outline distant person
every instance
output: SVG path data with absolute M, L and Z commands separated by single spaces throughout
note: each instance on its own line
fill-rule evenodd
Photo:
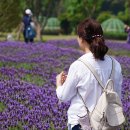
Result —
M 124 30 L 125 28 L 125 32 L 129 35 L 127 35 L 127 43 L 130 44 L 130 26 L 126 25 L 125 24 Z
M 26 9 L 25 12 L 25 14 L 24 14 L 22 22 L 23 22 L 24 26 L 23 32 L 24 40 L 26 43 L 31 42 L 31 43 L 34 42 L 34 38 L 36 35 L 35 29 L 35 25 L 32 19 L 32 11 L 30 9 Z

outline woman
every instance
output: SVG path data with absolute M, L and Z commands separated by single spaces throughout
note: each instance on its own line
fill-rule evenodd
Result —
M 100 96 L 102 90 L 94 76 L 91 72 L 81 61 L 77 60 L 71 64 L 67 75 L 63 72 L 60 73 L 56 78 L 57 89 L 56 90 L 57 96 L 62 102 L 71 101 L 70 108 L 69 106 L 68 113 L 68 124 L 69 130 L 81 130 L 81 127 L 78 121 L 79 117 L 79 116 L 83 116 L 86 111 L 84 108 L 84 105 L 81 99 L 81 98 L 77 92 L 77 88 L 82 97 L 85 97 L 86 105 L 91 113 L 96 104 L 96 102 Z M 79 24 L 77 29 L 78 39 L 77 38 L 80 48 L 84 51 L 84 55 L 79 58 L 82 58 L 85 62 L 85 60 L 91 64 L 94 67 L 103 83 L 105 84 L 109 78 L 112 68 L 112 62 L 111 58 L 107 55 L 106 54 L 108 50 L 108 48 L 105 44 L 105 43 L 103 35 L 103 31 L 100 24 L 96 21 L 90 18 L 83 21 Z M 115 87 L 116 92 L 121 96 L 121 90 L 122 80 L 121 67 L 119 63 L 113 58 L 114 59 L 115 67 L 114 79 Z

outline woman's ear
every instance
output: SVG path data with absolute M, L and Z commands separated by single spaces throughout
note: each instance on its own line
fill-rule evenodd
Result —
M 78 41 L 79 43 L 83 43 L 83 39 L 82 38 L 78 36 Z
M 82 39 L 82 43 L 85 43 L 86 45 L 86 40 Z

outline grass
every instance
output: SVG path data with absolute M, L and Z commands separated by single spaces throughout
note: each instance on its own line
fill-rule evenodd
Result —
M 27 63 L 20 63 L 12 62 L 8 61 L 10 62 L 0 62 L 0 67 L 12 67 L 19 68 L 23 68 L 27 70 L 29 70 L 33 69 L 36 65 L 35 63 L 29 63 L 31 64 Z
M 0 112 L 1 112 L 7 107 L 3 104 L 5 103 L 0 102 Z
M 29 82 L 33 84 L 36 84 L 37 86 L 41 86 L 45 84 L 44 78 L 38 75 L 27 74 L 21 79 L 27 82 Z
M 60 35 L 62 34 L 58 35 L 44 35 L 43 33 L 42 38 L 43 43 L 44 42 L 50 40 L 57 40 L 66 39 L 64 40 L 76 39 L 76 35 Z M 22 35 L 20 41 L 24 41 L 23 38 L 23 37 Z M 39 40 L 36 38 L 33 40 L 36 42 Z
M 63 39 L 67 40 L 72 39 L 76 39 L 76 35 L 44 35 L 42 36 L 43 40 L 43 41 L 52 40 Z
M 71 39 L 75 39 L 76 37 L 76 35 L 61 35 L 63 34 L 57 35 L 44 35 L 43 33 L 42 37 L 42 41 L 55 40 L 60 39 L 64 39 L 68 40 Z M 13 37 L 15 41 L 18 41 L 17 36 L 17 34 L 15 33 L 1 33 L 0 31 L 0 41 L 6 41 L 6 38 L 8 34 L 12 34 Z M 19 41 L 24 41 L 24 39 L 22 34 L 21 32 Z M 38 41 L 36 37 L 34 40 L 36 43 Z
M 129 56 L 130 58 L 130 52 L 125 50 L 120 50 L 116 51 L 111 49 L 108 51 L 108 54 L 116 56 Z
M 55 40 L 63 39 L 67 40 L 71 39 L 75 39 L 78 37 L 75 35 L 70 35 L 72 34 L 68 35 L 62 35 L 64 34 L 55 35 L 44 35 L 43 33 L 42 37 L 42 41 Z M 12 34 L 14 38 L 15 41 L 18 41 L 17 36 L 17 34 L 15 33 L 1 33 L 0 31 L 0 41 L 5 41 L 8 34 Z M 109 40 L 111 39 L 105 39 L 107 40 L 117 42 L 123 43 L 126 41 L 124 40 L 119 40 L 115 39 Z M 22 34 L 21 32 L 19 41 L 24 41 L 24 39 Z M 36 38 L 33 40 L 36 42 L 39 40 Z

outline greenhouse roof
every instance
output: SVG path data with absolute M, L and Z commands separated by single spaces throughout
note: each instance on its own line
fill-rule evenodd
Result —
M 124 31 L 124 25 L 125 25 L 120 19 L 116 18 L 111 18 L 105 21 L 101 24 L 102 27 L 104 32 L 118 32 L 123 33 Z

